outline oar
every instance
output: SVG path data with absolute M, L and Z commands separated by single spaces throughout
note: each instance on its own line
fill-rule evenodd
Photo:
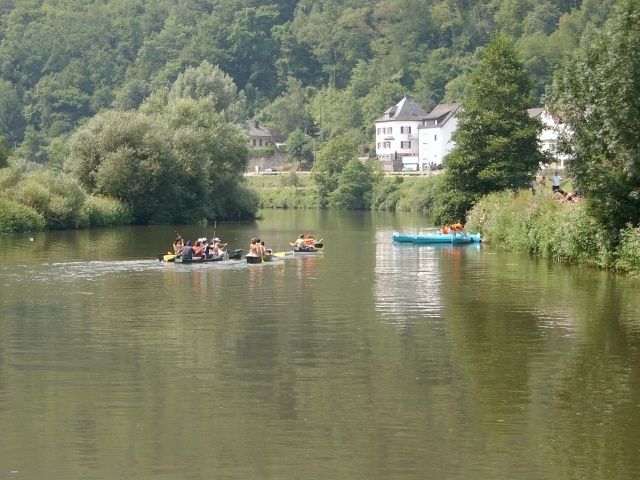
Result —
M 272 256 L 275 257 L 284 257 L 292 254 L 291 253 L 290 251 L 283 251 L 281 252 L 276 252 L 272 253 Z

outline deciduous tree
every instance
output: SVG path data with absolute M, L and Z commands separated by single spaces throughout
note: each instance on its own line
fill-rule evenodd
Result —
M 529 118 L 526 109 L 532 106 L 530 78 L 519 59 L 512 41 L 502 36 L 495 36 L 481 53 L 479 64 L 471 75 L 468 95 L 458 116 L 459 125 L 454 137 L 457 146 L 445 159 L 446 185 L 450 188 L 446 207 L 440 211 L 438 220 L 455 220 L 481 195 L 495 191 L 526 186 L 544 156 L 539 152 L 537 137 L 541 127 L 539 121 Z
M 604 225 L 616 232 L 628 222 L 640 224 L 640 120 L 640 0 L 621 0 L 614 12 L 613 16 L 591 42 L 583 44 L 557 73 L 549 97 L 551 110 L 568 126 L 567 138 L 572 156 L 569 167 L 580 193 L 587 198 L 590 211 Z

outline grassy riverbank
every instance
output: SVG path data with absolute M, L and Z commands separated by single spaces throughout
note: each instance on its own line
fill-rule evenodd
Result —
M 592 218 L 587 214 L 584 201 L 565 203 L 560 203 L 548 193 L 543 192 L 533 195 L 528 191 L 522 191 L 515 194 L 511 192 L 502 192 L 489 195 L 478 202 L 469 214 L 467 224 L 467 230 L 480 232 L 493 244 L 511 251 L 523 252 L 552 258 L 557 261 L 613 269 L 640 277 L 640 228 L 627 227 L 620 232 L 607 232 Z
M 434 199 L 441 186 L 440 176 L 423 177 L 419 176 L 404 177 L 398 176 L 381 177 L 375 185 L 371 194 L 371 210 L 430 212 Z M 315 184 L 309 174 L 284 173 L 277 175 L 263 175 L 247 176 L 248 184 L 257 192 L 261 208 L 306 209 L 319 208 L 319 200 Z

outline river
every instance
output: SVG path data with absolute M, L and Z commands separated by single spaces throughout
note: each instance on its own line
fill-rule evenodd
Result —
M 237 261 L 200 265 L 163 264 L 155 256 L 169 247 L 177 227 L 159 226 L 16 235 L 0 237 L 0 478 L 31 479 L 473 479 L 640 479 L 640 282 L 605 272 L 567 266 L 493 249 L 490 245 L 446 246 L 393 245 L 393 231 L 425 232 L 430 224 L 418 214 L 265 211 L 257 222 L 216 224 L 216 233 L 233 248 L 247 248 L 250 237 L 261 236 L 273 250 L 285 250 L 299 233 L 313 232 L 325 241 L 324 255 L 280 259 L 260 266 Z M 179 227 L 186 238 L 213 234 L 213 227 Z

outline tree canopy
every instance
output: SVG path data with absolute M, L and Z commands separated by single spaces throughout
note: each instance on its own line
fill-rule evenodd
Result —
M 615 0 L 525 0 L 461 2 L 456 0 L 355 0 L 343 3 L 332 0 L 276 0 L 260 2 L 253 0 L 139 0 L 133 3 L 120 0 L 68 0 L 52 2 L 28 0 L 3 2 L 0 14 L 0 130 L 10 146 L 18 146 L 29 132 L 31 158 L 46 163 L 52 138 L 64 138 L 91 117 L 107 109 L 135 110 L 153 93 L 164 90 L 170 97 L 212 95 L 222 104 L 228 98 L 230 81 L 237 87 L 236 103 L 225 108 L 235 121 L 259 116 L 270 130 L 286 136 L 299 127 L 307 134 L 318 134 L 322 140 L 347 132 L 358 134 L 361 146 L 370 142 L 371 120 L 408 93 L 428 108 L 443 99 L 460 100 L 466 89 L 469 71 L 477 60 L 476 52 L 498 31 L 510 36 L 527 59 L 525 66 L 534 77 L 534 98 L 540 99 L 563 54 L 577 45 L 581 36 L 604 23 Z M 39 135 L 38 153 L 33 151 Z
M 586 197 L 592 214 L 615 233 L 628 222 L 637 226 L 640 222 L 640 98 L 640 0 L 621 0 L 610 19 L 601 31 L 595 33 L 590 41 L 583 44 L 557 73 L 549 95 L 551 110 L 567 125 L 566 134 L 571 158 L 569 168 L 579 192 Z
M 458 207 L 448 206 L 450 216 L 447 220 L 458 220 L 479 196 L 495 191 L 526 186 L 544 158 L 538 150 L 538 134 L 541 128 L 540 122 L 529 117 L 527 109 L 531 104 L 531 83 L 529 75 L 518 58 L 514 43 L 504 36 L 498 35 L 491 40 L 481 53 L 478 65 L 470 75 L 469 92 L 461 111 L 458 115 L 459 125 L 453 136 L 457 146 L 445 159 L 445 182 L 457 199 Z

